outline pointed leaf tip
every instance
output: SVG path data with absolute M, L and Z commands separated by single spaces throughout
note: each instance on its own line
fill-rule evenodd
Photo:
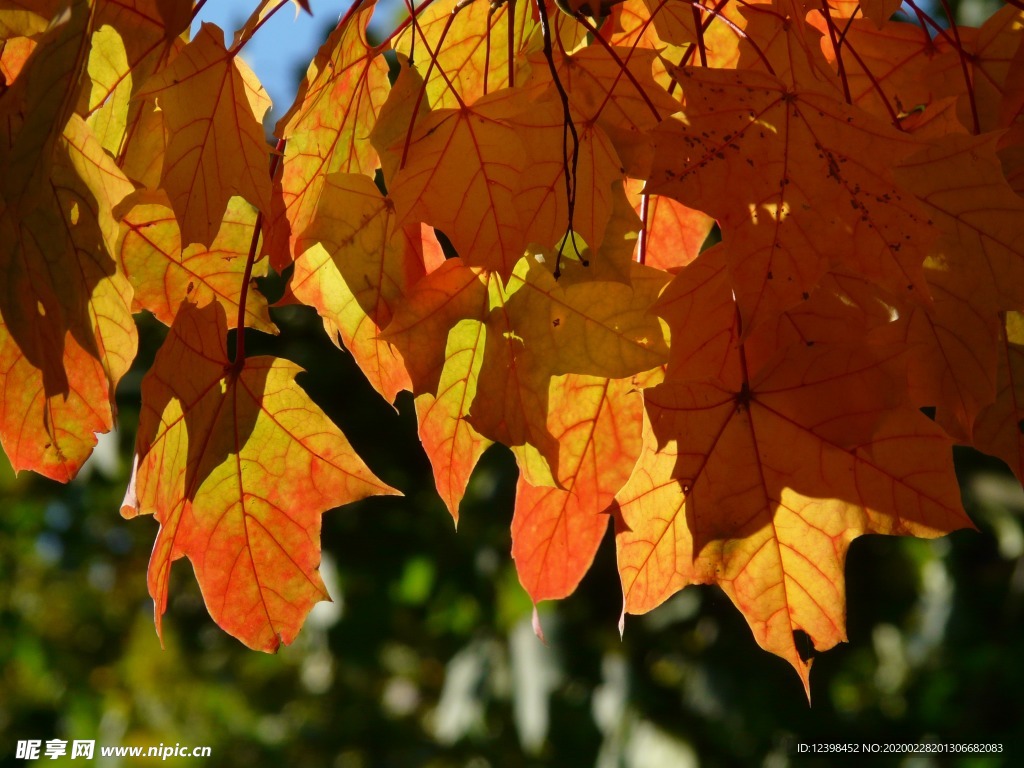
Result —
M 300 369 L 289 361 L 268 357 L 247 358 L 239 369 L 229 362 L 225 345 L 226 325 L 223 307 L 215 303 L 199 308 L 185 302 L 143 385 L 143 406 L 137 442 L 138 464 L 133 480 L 138 513 L 155 514 L 160 526 L 149 569 L 149 589 L 155 600 L 158 632 L 166 606 L 170 571 L 173 561 L 185 555 L 191 560 L 209 613 L 222 628 L 252 648 L 269 652 L 293 641 L 312 606 L 328 596 L 320 574 L 320 517 L 324 511 L 372 495 L 399 494 L 376 478 L 352 449 L 345 437 L 294 381 Z M 130 510 L 133 494 L 131 485 L 126 500 Z

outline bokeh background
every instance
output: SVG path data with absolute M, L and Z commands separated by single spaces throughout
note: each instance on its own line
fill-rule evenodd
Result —
M 312 309 L 286 307 L 274 310 L 283 337 L 252 336 L 253 351 L 290 357 L 308 370 L 299 381 L 344 431 L 375 473 L 406 496 L 371 499 L 324 515 L 322 571 L 335 602 L 317 605 L 296 643 L 271 656 L 249 651 L 211 623 L 187 560 L 175 567 L 162 648 L 155 634 L 144 574 L 158 525 L 150 518 L 125 521 L 117 514 L 128 478 L 142 377 L 166 331 L 150 317 L 140 314 L 140 358 L 119 389 L 120 430 L 105 438 L 79 479 L 64 487 L 26 473 L 16 477 L 0 457 L 0 766 L 14 765 L 17 739 L 91 739 L 106 746 L 176 744 L 212 747 L 211 759 L 168 759 L 167 764 L 227 766 L 433 767 L 574 766 L 622 767 L 833 765 L 853 758 L 807 758 L 794 752 L 799 741 L 1001 743 L 1002 757 L 875 758 L 872 765 L 1024 765 L 1024 494 L 1003 465 L 967 450 L 956 453 L 964 501 L 978 528 L 933 541 L 867 536 L 852 544 L 847 569 L 849 642 L 814 659 L 811 707 L 789 665 L 759 650 L 744 620 L 717 588 L 690 587 L 647 616 L 627 618 L 624 637 L 616 629 L 622 602 L 610 534 L 575 596 L 539 608 L 548 644 L 538 642 L 530 626 L 532 606 L 520 587 L 509 555 L 515 464 L 507 449 L 492 447 L 475 473 L 462 508 L 458 533 L 435 492 L 428 463 L 417 441 L 412 399 L 403 393 L 394 409 L 374 393 L 346 354 L 330 345 Z M 294 21 L 288 12 L 259 33 L 246 55 L 279 104 L 286 105 L 313 51 L 342 10 L 313 1 L 316 18 Z M 210 0 L 205 16 L 233 29 L 246 15 L 235 0 Z M 954 3 L 963 22 L 978 23 L 992 11 L 991 3 Z M 272 299 L 281 294 L 280 279 L 262 285 Z

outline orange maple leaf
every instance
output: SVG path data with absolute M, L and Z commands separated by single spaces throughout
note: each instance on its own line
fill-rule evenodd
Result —
M 320 519 L 324 511 L 374 494 L 398 494 L 375 477 L 353 451 L 345 437 L 294 382 L 301 369 L 288 361 L 267 357 L 248 358 L 240 367 L 229 362 L 224 341 L 227 329 L 223 308 L 216 302 L 201 308 L 186 303 L 178 310 L 174 325 L 143 382 L 143 406 L 137 439 L 135 467 L 122 515 L 154 514 L 160 525 L 149 568 L 149 590 L 155 602 L 156 626 L 160 633 L 173 561 L 187 555 L 192 562 L 208 609 L 220 626 L 252 648 L 271 652 L 295 638 L 312 605 L 329 597 L 318 572 Z
M 420 243 L 395 226 L 395 215 L 391 201 L 380 193 L 372 179 L 364 175 L 338 173 L 325 178 L 316 216 L 297 242 L 298 255 L 289 285 L 290 292 L 296 299 L 315 308 L 331 329 L 335 329 L 375 389 L 391 403 L 399 391 L 411 388 L 409 376 L 401 357 L 392 345 L 380 337 L 381 330 L 388 325 L 405 294 L 425 273 Z
M 235 197 L 230 200 L 218 233 L 208 248 L 198 243 L 183 247 L 176 219 L 163 190 L 143 190 L 127 197 L 120 205 L 122 229 L 118 250 L 120 262 L 135 291 L 134 302 L 140 308 L 147 309 L 166 325 L 171 325 L 183 300 L 201 305 L 217 300 L 232 317 L 237 315 L 246 263 L 256 220 L 256 212 L 243 198 Z M 269 316 L 266 300 L 253 286 L 247 286 L 245 321 L 247 325 L 273 334 L 278 331 Z M 254 278 L 265 274 L 267 263 L 261 259 L 253 273 Z
M 311 62 L 293 105 L 278 122 L 274 133 L 286 142 L 279 196 L 275 195 L 271 252 L 274 265 L 280 272 L 298 252 L 290 250 L 314 217 L 327 175 L 337 172 L 366 174 L 372 177 L 379 160 L 369 137 L 388 92 L 388 63 L 366 40 L 366 28 L 375 7 L 374 2 L 363 2 L 344 17 Z
M 548 407 L 548 429 L 559 444 L 558 487 L 534 486 L 522 474 L 518 481 L 512 528 L 512 552 L 521 584 L 535 603 L 549 599 L 560 599 L 572 593 L 589 568 L 608 526 L 607 508 L 630 474 L 641 448 L 642 398 L 631 380 L 569 374 L 551 379 Z
M 667 121 L 656 129 L 658 151 L 647 192 L 669 195 L 714 216 L 721 224 L 745 329 L 802 301 L 832 264 L 864 274 L 895 293 L 915 294 L 920 302 L 929 302 L 921 264 L 935 235 L 913 196 L 898 184 L 891 169 L 920 146 L 914 140 L 819 91 L 792 89 L 772 76 L 752 71 L 735 72 L 680 68 L 674 71 L 686 94 L 682 119 Z
M 674 344 L 665 384 L 645 391 L 646 417 L 644 447 L 630 481 L 617 495 L 622 520 L 617 537 L 626 611 L 637 614 L 649 610 L 690 583 L 719 583 L 746 616 L 760 645 L 790 661 L 807 686 L 809 666 L 794 644 L 793 631 L 805 631 L 820 651 L 844 640 L 843 562 L 850 540 L 868 532 L 933 536 L 971 525 L 959 503 L 949 437 L 904 401 L 899 385 L 901 373 L 893 358 L 897 350 L 829 337 L 828 323 L 821 339 L 805 339 L 759 351 L 758 344 L 786 341 L 786 336 L 753 333 L 741 344 L 736 307 L 721 260 L 702 259 L 679 275 L 662 300 L 661 311 L 671 318 Z M 859 311 L 838 300 L 839 317 L 854 318 Z M 815 313 L 827 314 L 830 305 L 819 298 Z M 794 318 L 792 325 L 806 327 L 807 319 Z
M 65 482 L 74 477 L 96 443 L 95 433 L 110 431 L 114 420 L 113 392 L 135 356 L 138 335 L 130 314 L 131 287 L 111 258 L 118 232 L 112 209 L 133 189 L 80 117 L 72 116 L 65 128 L 43 183 L 32 196 L 37 208 L 24 213 L 0 203 L 0 258 L 7 270 L 7 282 L 0 305 L 0 389 L 5 393 L 0 412 L 0 439 L 16 470 L 27 468 Z M 10 312 L 7 307 L 20 302 L 31 312 Z
M 204 23 L 198 34 L 169 65 L 148 79 L 135 95 L 137 99 L 155 98 L 163 118 L 167 140 L 160 184 L 166 191 L 179 222 L 183 242 L 209 245 L 215 237 L 231 196 L 241 195 L 266 215 L 270 212 L 269 152 L 261 121 L 271 103 L 252 71 L 238 56 L 224 47 L 222 31 L 214 24 Z

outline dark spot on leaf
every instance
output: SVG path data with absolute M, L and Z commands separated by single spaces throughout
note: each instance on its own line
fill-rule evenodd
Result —
M 810 637 L 803 629 L 795 629 L 793 632 L 793 639 L 797 652 L 800 657 L 801 661 L 806 662 L 813 658 L 816 652 Z
M 748 384 L 744 383 L 740 391 L 735 396 L 735 401 L 737 405 L 737 410 L 741 410 L 746 409 L 753 397 Z

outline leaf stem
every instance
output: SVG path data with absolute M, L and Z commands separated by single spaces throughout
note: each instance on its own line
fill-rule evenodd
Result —
M 508 58 L 508 87 L 512 88 L 515 87 L 515 12 L 516 0 L 509 0 L 506 4 L 507 12 L 507 36 Z
M 968 57 L 963 47 L 959 32 L 959 28 L 952 11 L 947 0 L 940 0 L 941 4 L 949 22 L 958 52 L 962 71 L 964 77 L 972 118 L 974 135 L 981 134 L 980 120 L 973 85 L 968 66 Z
M 835 54 L 838 71 L 842 85 L 844 96 L 847 103 L 852 105 L 852 98 L 845 66 L 842 54 L 842 44 L 837 37 L 837 32 L 827 0 L 821 0 L 821 10 L 826 22 L 830 40 Z
M 290 2 L 290 0 L 279 0 L 278 4 L 254 25 L 247 35 L 242 37 L 233 45 L 229 51 L 229 56 L 236 56 L 245 45 L 253 38 L 257 31 L 273 17 L 282 7 Z
M 199 14 L 204 6 L 208 0 L 198 0 L 192 11 L 190 18 L 190 25 L 195 19 Z
M 426 36 L 421 33 L 422 43 L 430 57 L 430 63 L 424 76 L 422 86 L 419 91 L 406 134 L 400 165 L 400 169 L 404 168 L 407 162 L 419 108 L 425 96 L 428 83 L 437 61 L 437 54 L 431 50 L 426 40 Z M 440 51 L 458 13 L 472 1 L 470 0 L 460 0 L 448 16 L 438 41 L 436 50 Z M 437 66 L 437 71 L 445 81 L 450 91 L 462 110 L 466 110 L 466 104 L 442 67 Z M 414 62 L 410 59 L 410 66 L 415 66 Z M 413 38 L 415 41 L 415 30 Z
M 641 227 L 638 236 L 638 245 L 637 262 L 643 266 L 646 261 L 646 254 L 648 245 L 649 203 L 650 195 L 647 193 L 641 193 L 641 202 L 640 211 Z
M 702 67 L 707 68 L 708 64 L 707 59 L 707 53 L 704 35 L 704 30 L 701 17 L 701 13 L 696 4 L 692 4 L 691 9 L 697 34 L 697 44 L 701 65 Z
M 255 222 L 240 289 L 236 327 L 236 336 L 235 355 L 230 368 L 236 372 L 240 371 L 244 364 L 245 358 L 245 317 L 248 291 L 260 240 L 263 212 L 258 210 Z M 272 180 L 276 174 L 285 148 L 286 139 L 279 139 L 271 158 L 269 168 L 269 173 Z
M 556 279 L 560 276 L 560 265 L 564 240 L 570 238 L 575 248 L 575 234 L 573 230 L 576 196 L 576 184 L 579 153 L 579 136 L 571 114 L 568 95 L 560 78 L 554 59 L 551 29 L 545 0 L 534 0 L 538 10 L 542 32 L 543 53 L 548 64 L 551 75 L 563 107 L 563 139 L 562 146 L 564 175 L 566 186 L 567 208 L 568 216 L 566 234 L 557 254 L 554 275 Z M 570 135 L 572 139 L 572 157 L 570 170 L 568 143 Z

